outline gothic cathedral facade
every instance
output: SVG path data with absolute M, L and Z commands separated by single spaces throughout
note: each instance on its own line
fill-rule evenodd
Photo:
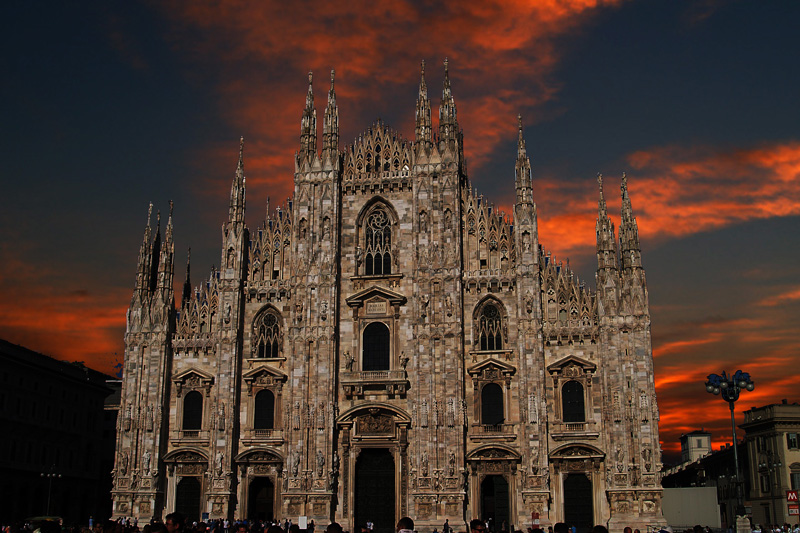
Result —
M 462 137 L 446 66 L 437 132 L 433 128 L 423 69 L 416 107 L 414 141 L 408 141 L 379 122 L 342 150 L 332 75 L 318 151 L 317 119 L 310 77 L 296 161 L 293 196 L 253 231 L 245 225 L 245 180 L 242 148 L 231 189 L 229 217 L 223 226 L 221 266 L 195 289 L 187 278 L 177 309 L 173 293 L 174 253 L 172 209 L 164 233 L 147 225 L 140 251 L 135 288 L 127 318 L 125 363 L 113 489 L 114 515 L 150 519 L 178 509 L 192 518 L 307 518 L 323 525 L 334 519 L 350 531 L 368 521 L 388 532 L 400 516 L 410 515 L 424 532 L 448 520 L 457 529 L 476 516 L 492 520 L 495 530 L 564 521 L 580 526 L 604 523 L 615 529 L 662 524 L 658 411 L 655 397 L 648 297 L 636 225 L 624 175 L 619 241 L 609 218 L 599 177 L 596 290 L 589 289 L 540 247 L 531 171 L 520 120 L 513 217 L 499 212 L 470 186 L 466 173 Z

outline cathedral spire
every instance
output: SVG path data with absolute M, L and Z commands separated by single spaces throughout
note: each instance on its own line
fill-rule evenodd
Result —
M 338 107 L 336 101 L 334 86 L 335 70 L 331 69 L 331 86 L 328 95 L 328 100 L 324 115 L 323 132 L 323 158 L 329 158 L 332 160 L 338 156 L 339 120 Z
M 415 129 L 415 140 L 417 144 L 428 146 L 431 142 L 431 114 L 430 103 L 428 99 L 427 86 L 425 80 L 425 60 L 421 61 L 421 76 L 419 88 L 418 98 L 416 106 Z
M 156 231 L 150 247 L 150 256 L 149 289 L 151 293 L 156 291 L 157 286 L 157 281 L 159 264 L 159 260 L 161 248 L 161 230 L 160 232 L 161 216 L 160 211 L 157 211 L 156 222 Z
M 234 178 L 232 182 L 231 189 L 229 211 L 229 222 L 234 223 L 243 223 L 245 212 L 245 193 L 246 179 L 244 173 L 243 151 L 244 147 L 244 138 L 240 136 L 239 156 Z
M 603 188 L 603 179 L 602 174 L 598 174 L 597 179 L 599 187 L 598 215 L 596 226 L 598 269 L 617 269 L 617 259 L 616 242 L 614 232 L 614 226 L 608 216 L 607 208 Z
M 316 154 L 316 139 L 317 135 L 316 112 L 314 105 L 314 98 L 312 85 L 313 77 L 312 72 L 309 72 L 308 77 L 309 86 L 306 98 L 306 105 L 301 120 L 301 134 L 300 141 L 301 145 L 298 157 L 298 161 L 302 161 L 306 159 L 312 159 Z
M 641 268 L 641 253 L 639 243 L 638 226 L 635 218 L 633 215 L 631 202 L 627 186 L 627 176 L 623 172 L 621 183 L 622 202 L 621 213 L 621 220 L 619 236 L 620 240 L 620 250 L 622 258 L 622 265 L 623 269 L 628 270 L 632 268 Z
M 171 298 L 172 292 L 172 281 L 174 273 L 174 253 L 173 230 L 173 212 L 174 204 L 170 200 L 170 208 L 164 241 L 161 247 L 158 265 L 158 274 L 157 287 L 162 296 L 163 302 L 168 303 Z
M 152 234 L 151 222 L 153 205 L 150 201 L 148 211 L 147 224 L 145 228 L 139 255 L 135 291 L 135 295 L 142 296 L 149 291 L 150 285 L 150 280 L 152 256 L 151 244 Z
M 532 181 L 530 161 L 527 155 L 523 132 L 523 128 L 521 115 L 518 115 L 518 151 L 515 171 L 516 175 L 515 179 L 516 197 L 516 201 L 518 205 L 529 205 L 533 204 L 532 189 Z
M 449 63 L 447 57 L 444 62 L 445 75 L 443 85 L 442 99 L 439 111 L 439 130 L 440 142 L 445 142 L 450 145 L 454 145 L 458 135 L 458 127 L 456 106 L 452 94 L 449 75 Z

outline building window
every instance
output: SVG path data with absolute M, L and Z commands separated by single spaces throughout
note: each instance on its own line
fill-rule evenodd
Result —
M 275 397 L 272 391 L 266 389 L 258 392 L 255 398 L 254 423 L 254 429 L 259 430 L 274 429 Z
M 584 392 L 583 386 L 576 381 L 567 381 L 562 388 L 562 413 L 564 422 L 585 422 Z
M 481 311 L 479 318 L 479 330 L 480 350 L 485 351 L 502 350 L 503 346 L 502 325 L 502 317 L 496 305 L 490 303 L 485 305 Z
M 799 446 L 798 441 L 798 433 L 787 433 L 787 447 L 790 449 L 798 449 Z
M 272 309 L 259 315 L 254 322 L 255 344 L 255 355 L 259 358 L 275 358 L 280 357 L 281 345 L 281 335 L 280 318 Z
M 197 391 L 191 391 L 184 396 L 183 407 L 183 430 L 200 430 L 202 426 L 203 398 L 201 393 Z
M 792 490 L 796 490 L 800 489 L 800 464 L 795 463 L 791 465 L 790 476 L 790 482 Z
M 365 247 L 364 258 L 365 268 L 364 273 L 368 276 L 378 276 L 391 274 L 392 258 L 391 243 L 392 245 L 391 220 L 387 213 L 382 207 L 377 207 L 367 217 L 365 227 Z
M 503 393 L 502 388 L 497 383 L 488 383 L 481 389 L 481 423 L 484 425 L 496 426 L 504 423 L 504 416 Z
M 766 493 L 770 492 L 770 478 L 768 474 L 762 474 L 760 477 L 761 492 Z
M 388 327 L 384 324 L 380 322 L 372 322 L 364 329 L 363 336 L 363 348 L 362 371 L 376 371 L 389 370 L 390 366 L 390 333 Z

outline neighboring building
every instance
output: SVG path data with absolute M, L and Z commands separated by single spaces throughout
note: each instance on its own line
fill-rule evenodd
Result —
M 0 442 L 0 523 L 5 524 L 28 517 L 48 514 L 62 516 L 67 524 L 88 524 L 89 516 L 106 518 L 112 513 L 109 492 L 111 485 L 110 471 L 113 464 L 115 436 L 113 429 L 104 431 L 104 400 L 113 392 L 106 384 L 107 376 L 78 363 L 63 362 L 0 339 L 0 425 L 5 431 Z
M 700 458 L 711 453 L 711 434 L 702 430 L 694 430 L 696 431 L 681 435 L 680 439 L 681 449 L 681 463 L 689 463 L 695 461 Z
M 767 524 L 793 523 L 797 521 L 797 514 L 790 514 L 786 494 L 788 489 L 800 489 L 800 404 L 784 400 L 779 404 L 773 404 L 745 411 L 745 421 L 741 426 L 746 432 L 747 455 L 750 466 L 749 475 L 751 490 L 749 499 L 752 509 L 752 516 L 754 523 Z
M 726 529 L 730 526 L 735 527 L 736 510 L 738 503 L 733 447 L 728 444 L 721 449 L 702 455 L 691 461 L 682 463 L 665 470 L 662 480 L 666 500 L 669 488 L 669 501 L 664 506 L 664 514 L 667 521 L 676 530 L 693 526 L 698 523 L 711 526 L 716 523 Z M 685 522 L 680 520 L 685 520 L 692 516 L 705 516 L 708 511 L 708 500 L 678 494 L 695 494 L 690 490 L 697 487 L 714 488 L 716 493 L 714 504 L 717 516 L 714 521 L 698 520 Z M 744 444 L 739 442 L 739 468 L 743 481 L 742 492 L 743 504 L 747 504 L 747 495 L 749 491 L 747 476 L 748 467 Z M 695 435 L 707 436 L 709 445 L 711 435 L 704 431 L 695 431 L 681 436 L 682 450 L 693 448 L 705 448 L 707 442 L 702 438 L 698 444 Z
M 524 529 L 538 512 L 543 524 L 564 520 L 583 528 L 607 521 L 611 530 L 661 524 L 660 456 L 647 287 L 626 178 L 622 178 L 622 210 L 618 241 L 599 184 L 596 293 L 540 248 L 531 171 L 520 120 L 513 218 L 496 210 L 468 181 L 456 108 L 446 68 L 436 136 L 423 73 L 416 106 L 414 140 L 408 141 L 379 122 L 341 150 L 333 75 L 324 114 L 320 152 L 311 78 L 302 118 L 293 197 L 252 231 L 245 224 L 245 182 L 242 149 L 231 189 L 228 220 L 223 225 L 221 267 L 193 290 L 187 277 L 178 313 L 173 297 L 174 252 L 172 208 L 164 234 L 147 226 L 140 251 L 135 288 L 127 318 L 126 349 L 113 496 L 115 516 L 137 516 L 142 520 L 177 509 L 192 517 L 309 517 L 322 524 L 335 518 L 347 531 L 371 519 L 380 531 L 391 531 L 400 515 L 412 516 L 421 529 L 459 524 L 478 515 Z

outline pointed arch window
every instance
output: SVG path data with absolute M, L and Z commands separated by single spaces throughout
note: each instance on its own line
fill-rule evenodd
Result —
M 270 310 L 260 315 L 256 320 L 254 324 L 255 344 L 254 355 L 259 358 L 275 358 L 280 357 L 281 349 L 281 323 L 280 319 L 274 311 Z
M 365 239 L 364 274 L 370 276 L 391 275 L 392 257 L 392 237 L 391 220 L 384 207 L 378 207 L 367 216 L 365 224 Z
M 585 422 L 584 387 L 577 381 L 572 380 L 565 383 L 562 389 L 562 413 L 564 422 Z
M 502 333 L 503 329 L 502 318 L 500 311 L 496 305 L 490 303 L 484 306 L 479 316 L 479 325 L 478 323 L 479 332 L 480 350 L 484 351 L 503 350 L 503 337 Z

